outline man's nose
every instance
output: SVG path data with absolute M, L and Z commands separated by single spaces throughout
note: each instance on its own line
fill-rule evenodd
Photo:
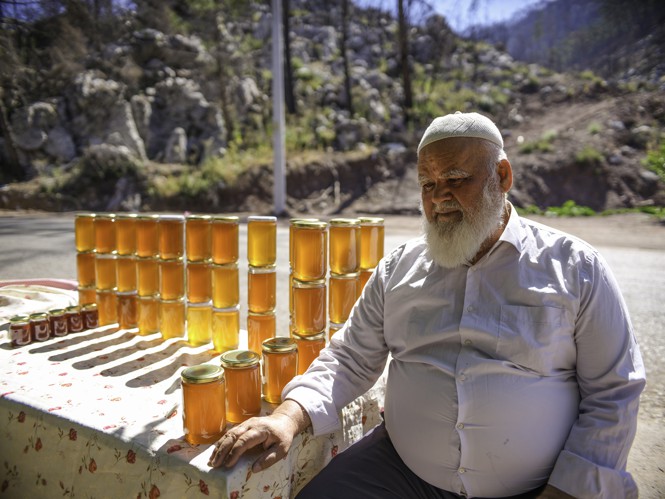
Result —
M 442 202 L 451 200 L 452 198 L 450 190 L 446 182 L 437 182 L 432 192 L 432 201 L 437 204 Z

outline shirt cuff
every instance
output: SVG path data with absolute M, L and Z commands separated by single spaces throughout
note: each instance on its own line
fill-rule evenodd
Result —
M 603 499 L 611 496 L 624 497 L 628 499 L 638 499 L 638 493 L 637 486 L 629 472 L 599 466 L 571 452 L 565 450 L 560 453 L 553 470 L 548 481 L 549 484 L 579 499 Z M 624 490 L 624 494 L 619 493 Z
M 321 399 L 321 394 L 314 390 L 303 386 L 299 386 L 287 391 L 283 392 L 283 400 L 290 399 L 300 404 L 309 416 L 312 424 L 312 430 L 315 437 L 324 434 L 333 432 L 342 427 L 336 409 L 330 410 Z

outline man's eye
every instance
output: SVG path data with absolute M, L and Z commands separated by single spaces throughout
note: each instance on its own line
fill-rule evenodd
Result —
M 423 191 L 424 192 L 430 192 L 434 187 L 434 183 L 432 182 L 426 182 L 421 184 L 421 188 Z
M 459 186 L 463 183 L 465 179 L 463 178 L 450 178 L 452 179 L 448 179 L 447 182 L 449 185 L 454 187 Z

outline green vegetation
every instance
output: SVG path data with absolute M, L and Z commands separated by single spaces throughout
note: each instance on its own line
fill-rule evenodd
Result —
M 582 150 L 578 151 L 575 156 L 575 163 L 579 166 L 596 166 L 602 163 L 604 159 L 604 157 L 602 153 L 593 147 L 588 145 L 585 145 Z
M 599 216 L 606 216 L 625 213 L 645 213 L 653 216 L 660 220 L 665 220 L 665 207 L 655 206 L 645 206 L 630 208 L 613 209 L 600 212 L 596 212 L 592 209 L 588 207 L 579 205 L 571 200 L 567 200 L 561 207 L 549 207 L 542 209 L 534 205 L 529 205 L 523 208 L 517 207 L 518 213 L 523 216 L 535 215 L 559 217 Z
M 596 121 L 590 122 L 587 128 L 588 133 L 592 135 L 596 135 L 601 132 L 602 128 L 601 124 Z
M 519 153 L 526 154 L 537 152 L 540 153 L 544 153 L 553 151 L 553 145 L 552 143 L 557 136 L 557 131 L 551 130 L 544 133 L 539 140 L 532 142 L 526 142 L 520 146 Z
M 662 139 L 659 144 L 647 151 L 647 157 L 643 161 L 643 165 L 655 173 L 665 182 L 665 139 Z

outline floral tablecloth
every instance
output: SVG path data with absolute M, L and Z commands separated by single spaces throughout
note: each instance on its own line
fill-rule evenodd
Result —
M 191 497 L 210 496 L 233 499 L 291 497 L 338 452 L 345 449 L 380 421 L 379 409 L 383 402 L 384 385 L 382 380 L 366 394 L 343 409 L 343 430 L 317 438 L 306 432 L 297 437 L 288 456 L 268 470 L 255 474 L 250 471 L 255 453 L 245 457 L 232 469 L 210 469 L 207 465 L 211 445 L 192 446 L 185 441 L 182 428 L 180 372 L 184 366 L 218 361 L 217 354 L 206 346 L 194 347 L 179 339 L 162 340 L 159 334 L 143 336 L 109 326 L 12 349 L 5 333 L 0 343 L 0 497 L 137 497 Z M 262 411 L 267 414 L 275 407 L 264 403 Z

